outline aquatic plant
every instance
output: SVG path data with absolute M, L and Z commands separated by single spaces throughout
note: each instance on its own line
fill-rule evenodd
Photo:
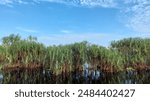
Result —
M 114 41 L 111 43 L 111 47 L 117 50 L 123 54 L 125 58 L 124 61 L 125 61 L 124 64 L 126 68 L 131 67 L 133 67 L 135 69 L 150 69 L 150 60 L 149 62 L 150 58 L 150 39 L 146 38 L 147 39 L 141 38 L 126 38 L 118 41 Z
M 85 41 L 67 45 L 50 46 L 46 46 L 38 42 L 36 37 L 30 36 L 23 40 L 19 35 L 12 34 L 3 38 L 2 39 L 2 45 L 0 45 L 0 68 L 3 70 L 5 79 L 4 78 L 4 82 L 10 83 L 11 82 L 17 83 L 18 82 L 23 83 L 27 82 L 28 83 L 41 83 L 45 82 L 54 83 L 68 83 L 74 80 L 80 82 L 84 80 L 84 76 L 83 75 L 85 70 L 84 66 L 85 62 L 88 66 L 86 69 L 86 76 L 89 80 L 93 80 L 93 78 L 97 77 L 97 73 L 103 73 L 103 75 L 112 75 L 121 71 L 133 71 L 145 69 L 150 69 L 150 39 L 134 38 L 128 38 L 117 41 L 112 42 L 110 47 L 105 47 L 89 43 Z M 117 80 L 121 82 L 121 80 Z M 108 77 L 110 76 L 105 76 Z M 106 81 L 107 83 L 107 78 Z

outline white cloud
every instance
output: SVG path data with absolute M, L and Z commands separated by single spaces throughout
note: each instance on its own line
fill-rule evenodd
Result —
M 139 4 L 145 4 L 149 3 L 149 0 L 124 0 L 124 3 L 128 4 L 131 3 L 135 3 L 133 4 L 139 3 L 137 4 L 141 3 Z
M 35 2 L 34 3 L 46 2 L 61 3 L 68 5 L 81 6 L 96 7 L 96 6 L 100 7 L 98 6 L 103 7 L 115 7 L 117 2 L 114 1 L 116 0 L 31 0 L 30 3 L 33 2 L 31 3 Z M 26 0 L 25 0 L 0 0 L 0 4 L 5 5 L 12 5 L 13 3 L 26 4 L 30 2 Z
M 27 0 L 16 0 L 17 3 L 22 4 L 27 4 L 29 3 L 25 1 Z
M 114 1 L 116 0 L 80 0 L 81 5 L 90 6 L 95 6 L 108 7 L 115 7 L 117 2 Z
M 43 2 L 43 1 L 47 2 L 62 3 L 66 4 L 67 5 L 81 6 L 96 7 L 96 6 L 100 7 L 98 6 L 103 7 L 115 7 L 116 5 L 116 4 L 115 0 L 33 0 L 36 2 L 40 2 L 38 1 Z
M 38 31 L 36 30 L 25 28 L 20 27 L 16 27 L 17 30 L 29 33 L 38 33 Z
M 127 22 L 126 25 L 130 28 L 131 28 L 135 31 L 143 33 L 150 33 L 150 0 L 129 0 L 124 3 L 127 5 L 125 9 L 127 11 L 126 14 L 128 14 Z
M 62 30 L 59 32 L 67 34 L 72 33 L 72 31 L 70 30 L 64 30 L 66 29 Z
M 0 5 L 4 5 L 9 6 L 11 7 L 14 3 L 23 4 L 27 4 L 29 3 L 25 1 L 27 0 L 0 0 Z
M 13 0 L 0 0 L 0 4 L 3 5 L 9 5 L 13 3 L 15 1 Z

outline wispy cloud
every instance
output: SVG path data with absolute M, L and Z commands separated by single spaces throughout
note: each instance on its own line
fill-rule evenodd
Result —
M 29 3 L 25 0 L 16 0 L 17 3 L 22 4 L 27 4 Z
M 15 1 L 13 0 L 0 0 L 0 5 L 5 5 L 10 6 L 10 4 L 11 4 Z
M 126 23 L 126 25 L 130 28 L 131 28 L 136 31 L 138 32 L 145 33 L 150 33 L 150 0 L 128 0 L 124 3 L 127 5 L 125 9 L 126 11 L 126 13 L 128 16 Z
M 27 4 L 29 3 L 25 0 L 0 0 L 0 5 L 3 5 L 12 7 L 14 3 L 15 5 L 15 3 L 22 4 Z
M 125 21 L 125 25 L 129 28 L 137 32 L 146 33 L 150 33 L 150 0 L 29 0 L 31 1 L 23 0 L 0 0 L 0 5 L 5 5 L 10 6 L 16 3 L 19 4 L 29 4 L 34 2 L 39 4 L 43 2 L 52 3 L 58 3 L 67 5 L 78 6 L 83 7 L 81 6 L 88 7 L 97 7 L 110 8 L 114 8 L 114 7 L 121 11 L 124 11 L 119 15 L 127 15 L 127 18 L 123 21 Z M 69 33 L 68 31 L 62 30 L 63 33 Z M 30 33 L 30 30 L 29 31 Z
M 116 0 L 79 0 L 81 4 L 81 5 L 88 6 L 95 6 L 108 7 L 108 8 L 111 7 L 115 7 L 117 4 L 118 3 L 114 1 Z
M 68 5 L 69 3 L 69 5 L 82 6 L 94 7 L 98 6 L 105 7 L 115 7 L 116 5 L 116 4 L 115 0 L 38 0 L 41 1 L 54 2 L 59 3 L 63 3 Z
M 17 30 L 29 33 L 38 33 L 38 31 L 33 29 L 24 28 L 20 27 L 16 27 Z
M 33 4 L 33 2 L 36 3 L 46 2 L 57 3 L 62 3 L 68 5 L 81 6 L 96 7 L 96 6 L 99 7 L 99 6 L 102 7 L 115 7 L 116 5 L 116 4 L 115 0 L 31 0 L 30 3 L 32 2 Z M 14 3 L 25 4 L 29 1 L 23 0 L 0 0 L 0 4 L 5 5 L 10 5 Z
M 68 30 L 64 29 L 59 32 L 63 33 L 68 34 L 73 32 L 70 30 Z
M 87 41 L 91 43 L 97 44 L 105 46 L 108 46 L 109 45 L 108 41 L 110 42 L 115 39 L 115 38 L 120 39 L 120 36 L 110 36 L 113 34 L 98 33 L 90 33 L 84 34 L 86 33 L 79 34 L 75 34 L 71 33 L 73 34 L 51 34 L 44 36 L 38 36 L 38 40 L 43 43 L 47 45 L 58 45 L 62 44 L 62 45 L 66 44 L 70 44 L 76 42 Z

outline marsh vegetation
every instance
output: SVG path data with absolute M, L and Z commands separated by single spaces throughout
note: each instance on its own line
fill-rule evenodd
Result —
M 66 83 L 70 84 L 71 83 L 150 83 L 150 38 L 128 38 L 117 41 L 113 41 L 109 47 L 105 47 L 89 43 L 85 41 L 79 43 L 69 44 L 70 45 L 46 46 L 41 43 L 39 43 L 35 37 L 30 36 L 26 39 L 23 39 L 18 35 L 11 34 L 11 35 L 2 38 L 2 43 L 0 46 L 0 83 L 32 83 L 30 84 L 37 83 Z

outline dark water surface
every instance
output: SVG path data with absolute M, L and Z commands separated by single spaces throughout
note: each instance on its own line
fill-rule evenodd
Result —
M 33 71 L 29 73 L 26 71 L 27 72 L 19 71 L 19 72 L 3 73 L 3 76 L 1 72 L 0 73 L 0 83 L 8 84 L 150 84 L 150 70 L 136 71 L 129 71 L 114 73 L 103 73 L 99 71 L 91 71 L 85 70 L 81 72 L 73 72 L 66 75 L 66 74 L 57 75 L 57 76 L 52 73 L 52 72 L 47 70 L 46 72 L 45 70 L 41 72 L 35 71 L 37 72 L 33 72 Z
M 2 84 L 3 78 L 2 72 L 0 72 L 0 84 Z

